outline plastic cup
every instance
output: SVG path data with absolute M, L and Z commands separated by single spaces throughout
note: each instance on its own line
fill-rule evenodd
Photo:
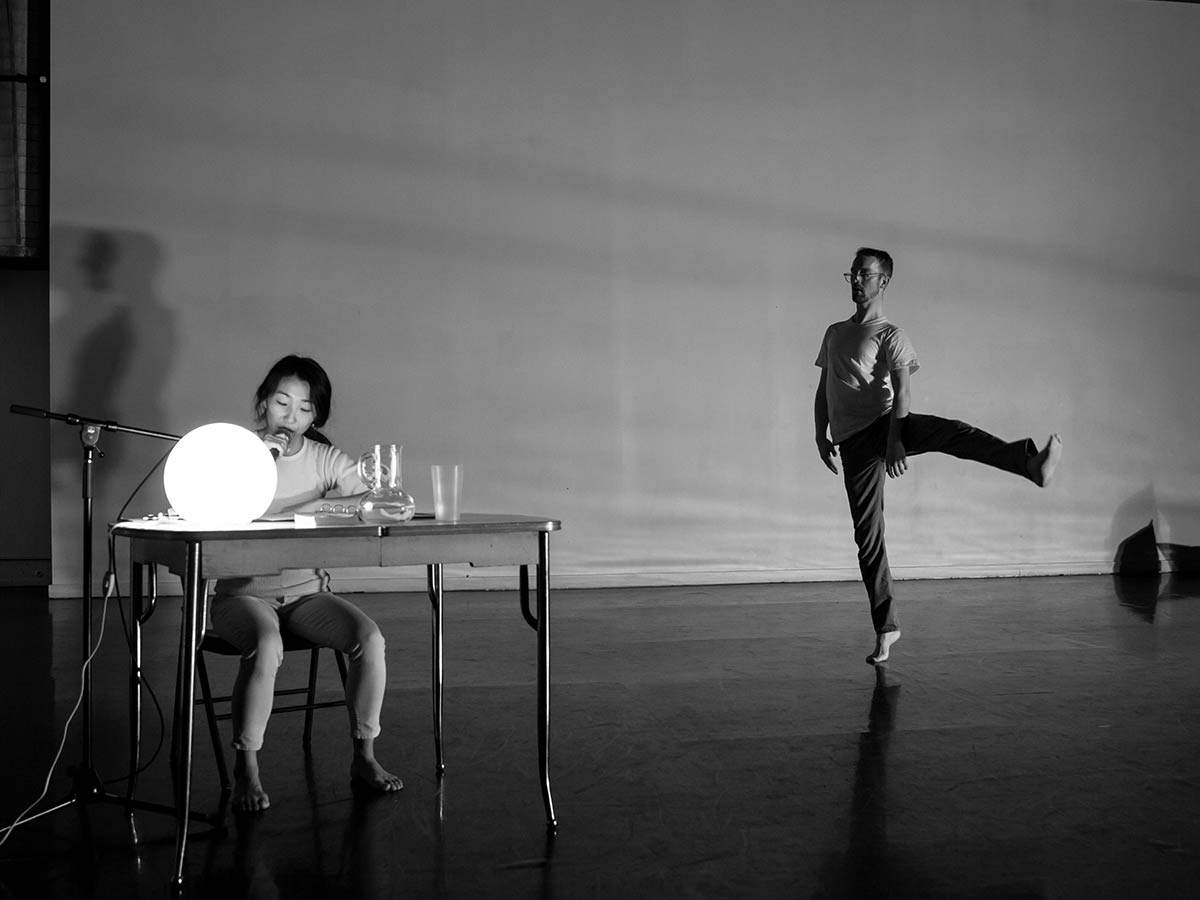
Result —
M 452 521 L 459 519 L 460 500 L 462 491 L 463 469 L 461 465 L 431 465 L 434 514 L 435 520 Z

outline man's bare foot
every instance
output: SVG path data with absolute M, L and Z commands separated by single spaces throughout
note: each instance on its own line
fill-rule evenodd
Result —
M 901 630 L 878 633 L 874 652 L 870 655 L 866 657 L 866 662 L 872 665 L 883 662 L 888 659 L 890 652 L 890 648 L 901 636 Z
M 1061 459 L 1063 447 L 1061 437 L 1057 434 L 1051 434 L 1046 444 L 1039 453 L 1029 459 L 1027 463 L 1027 469 L 1030 479 L 1041 488 L 1049 484 Z
M 239 752 L 234 767 L 234 785 L 231 798 L 232 806 L 236 812 L 253 813 L 264 811 L 270 807 L 270 800 L 260 781 L 256 755 L 248 752 Z
M 351 780 L 376 791 L 383 792 L 400 791 L 403 787 L 403 782 L 399 777 L 386 771 L 373 757 L 354 756 L 351 767 Z

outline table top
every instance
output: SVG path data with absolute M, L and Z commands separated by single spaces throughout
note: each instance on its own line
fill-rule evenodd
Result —
M 186 572 L 189 547 L 198 549 L 204 578 L 266 575 L 293 568 L 389 567 L 465 563 L 478 566 L 501 565 L 534 565 L 540 560 L 537 536 L 561 529 L 560 521 L 530 516 L 475 513 L 447 522 L 424 517 L 386 526 L 372 525 L 298 526 L 292 521 L 257 522 L 223 528 L 200 526 L 180 520 L 153 519 L 122 522 L 110 526 L 112 535 L 128 539 L 133 558 L 143 564 L 162 564 L 180 576 Z
M 289 539 L 309 537 L 412 537 L 442 534 L 468 534 L 549 532 L 561 530 L 561 521 L 542 517 L 509 514 L 467 513 L 454 520 L 436 520 L 426 516 L 384 526 L 362 523 L 313 526 L 298 525 L 290 520 L 262 521 L 226 526 L 200 525 L 180 519 L 149 519 L 127 520 L 110 525 L 110 531 L 117 536 L 154 540 L 196 542 L 216 540 L 252 540 Z

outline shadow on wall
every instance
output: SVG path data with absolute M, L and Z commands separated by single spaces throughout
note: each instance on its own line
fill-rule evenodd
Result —
M 1188 527 L 1200 520 L 1200 506 L 1192 504 L 1159 504 L 1152 484 L 1119 507 L 1113 528 L 1113 535 L 1126 533 L 1131 518 L 1136 516 L 1138 527 L 1116 543 L 1113 568 L 1114 586 L 1119 602 L 1150 623 L 1154 621 L 1157 606 L 1160 601 L 1200 597 L 1200 546 L 1160 540 L 1156 523 L 1175 523 L 1181 533 L 1187 533 Z
M 53 410 L 150 430 L 164 430 L 163 387 L 170 373 L 177 344 L 175 316 L 159 299 L 154 285 L 162 269 L 163 253 L 160 243 L 147 233 L 124 230 L 61 225 L 51 228 L 51 389 Z M 98 447 L 105 456 L 97 461 L 94 480 L 95 518 L 98 523 L 113 519 L 141 476 L 167 449 L 161 441 L 120 433 L 103 432 Z M 58 425 L 51 433 L 51 451 L 57 489 L 81 481 L 83 453 L 78 429 Z

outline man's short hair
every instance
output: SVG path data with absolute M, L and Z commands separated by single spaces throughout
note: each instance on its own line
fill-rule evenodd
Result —
M 860 247 L 856 252 L 856 258 L 861 257 L 874 257 L 878 262 L 882 271 L 890 281 L 893 271 L 893 261 L 891 255 L 885 251 L 868 247 Z

